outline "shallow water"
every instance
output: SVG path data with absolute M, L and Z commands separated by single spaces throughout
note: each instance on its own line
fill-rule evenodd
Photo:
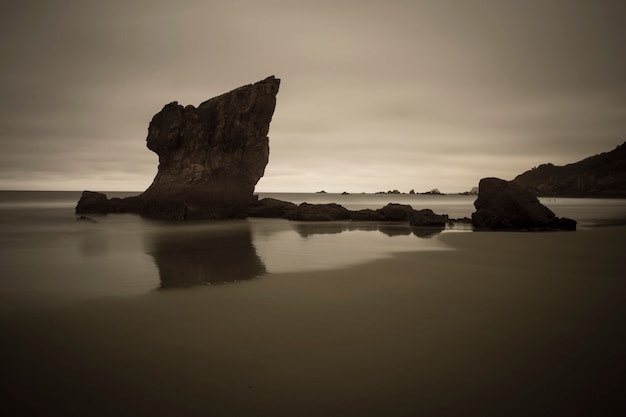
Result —
M 626 282 L 623 277 L 626 236 L 624 227 L 595 227 L 623 221 L 625 201 L 561 199 L 546 201 L 560 216 L 572 216 L 586 225 L 578 232 L 534 233 L 470 233 L 449 230 L 429 235 L 404 224 L 347 222 L 309 223 L 270 219 L 188 222 L 150 221 L 135 215 L 92 216 L 96 222 L 76 220 L 73 209 L 80 193 L 0 193 L 0 329 L 3 335 L 3 364 L 0 387 L 8 402 L 26 415 L 267 416 L 439 416 L 462 415 L 498 416 L 611 415 L 606 411 L 620 401 L 624 389 L 623 366 Z M 337 202 L 351 208 L 378 208 L 392 201 L 462 217 L 471 215 L 472 196 L 335 196 L 313 194 L 272 197 L 299 202 Z
M 278 219 L 255 219 L 220 221 L 202 221 L 186 223 L 147 220 L 135 215 L 125 214 L 92 217 L 94 221 L 78 221 L 72 211 L 81 193 L 75 192 L 0 192 L 0 262 L 3 272 L 0 282 L 0 298 L 3 308 L 23 307 L 34 304 L 49 304 L 108 296 L 122 296 L 142 294 L 159 289 L 250 280 L 274 273 L 336 269 L 390 256 L 395 252 L 442 250 L 449 249 L 438 238 L 440 231 L 431 229 L 419 230 L 405 224 L 343 221 L 318 223 L 294 222 Z M 379 208 L 390 202 L 410 204 L 417 209 L 426 208 L 455 217 L 470 217 L 475 196 L 294 194 L 266 194 L 259 197 L 272 197 L 296 203 L 304 202 L 321 203 L 336 202 L 350 209 Z M 543 199 L 559 215 L 578 219 L 580 227 L 623 222 L 626 211 L 626 200 L 576 199 Z M 135 193 L 109 193 L 110 196 L 127 196 Z M 445 230 L 444 234 L 460 230 Z

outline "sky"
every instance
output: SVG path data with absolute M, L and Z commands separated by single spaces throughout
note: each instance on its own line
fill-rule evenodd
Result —
M 98 0 L 22 0 L 0 3 L 0 189 L 53 190 L 145 190 L 157 172 L 158 157 L 145 147 L 147 128 L 152 116 L 170 101 L 196 105 L 212 97 L 275 74 L 282 81 L 270 130 L 270 161 L 255 190 L 262 192 L 374 192 L 387 190 L 461 192 L 476 186 L 481 178 L 493 176 L 508 179 L 547 161 L 561 166 L 614 148 L 626 140 L 626 1 L 531 0 L 289 1 L 273 0 L 226 1 Z

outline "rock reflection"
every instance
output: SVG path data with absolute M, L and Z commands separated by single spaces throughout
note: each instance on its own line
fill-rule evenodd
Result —
M 328 234 L 336 234 L 344 232 L 350 230 L 350 222 L 306 222 L 300 223 L 294 222 L 293 225 L 294 230 L 303 238 L 307 238 L 313 235 Z
M 412 231 L 414 235 L 420 238 L 431 238 L 435 236 L 440 234 L 444 229 L 444 227 L 436 227 L 432 226 L 434 227 L 414 227 L 413 226 Z
M 419 238 L 431 238 L 444 230 L 444 227 L 415 227 L 411 226 L 407 223 L 381 222 L 374 222 L 368 221 L 364 222 L 353 221 L 349 222 L 310 222 L 292 223 L 292 227 L 301 237 L 306 238 L 316 235 L 336 234 L 348 231 L 365 231 L 380 232 L 390 237 L 399 236 L 407 236 L 414 235 Z
M 441 233 L 444 229 L 444 227 L 415 227 L 405 223 L 391 223 L 387 222 L 383 223 L 367 222 L 353 222 L 350 226 L 350 230 L 369 231 L 378 231 L 390 237 L 399 236 L 408 236 L 412 234 L 419 238 L 430 238 Z
M 160 229 L 150 235 L 146 244 L 146 252 L 153 256 L 159 271 L 161 289 L 183 287 L 204 284 L 212 284 L 254 279 L 266 273 L 266 269 L 264 264 L 257 254 L 256 249 L 252 242 L 252 236 L 250 228 L 245 222 L 235 225 L 232 221 L 224 227 L 208 227 L 204 224 L 193 226 L 179 226 L 174 228 Z

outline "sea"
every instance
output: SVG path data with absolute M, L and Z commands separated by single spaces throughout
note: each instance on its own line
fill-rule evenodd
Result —
M 350 222 L 304 222 L 257 218 L 184 222 L 150 220 L 133 214 L 94 215 L 81 220 L 73 211 L 81 193 L 76 191 L 0 191 L 0 309 L 7 310 L 51 305 L 112 296 L 128 296 L 183 287 L 214 285 L 257 279 L 267 274 L 336 269 L 390 256 L 395 253 L 449 249 L 438 239 L 442 234 L 472 232 L 467 223 L 433 231 L 419 232 L 402 223 Z M 290 193 L 258 193 L 259 198 L 270 197 L 295 203 L 338 203 L 351 210 L 380 208 L 389 203 L 409 204 L 416 209 L 429 208 L 439 214 L 447 214 L 452 218 L 471 217 L 476 196 L 463 195 Z M 578 221 L 579 229 L 626 224 L 626 199 L 609 199 L 541 198 L 559 217 L 569 217 Z M 139 194 L 135 192 L 107 192 L 108 197 L 124 197 Z
M 474 232 L 466 223 L 439 230 L 420 230 L 403 223 L 334 221 L 306 222 L 259 218 L 184 222 L 151 220 L 130 214 L 91 215 L 85 220 L 73 213 L 81 192 L 0 191 L 0 396 L 6 409 L 30 416 L 375 416 L 502 416 L 623 415 L 625 328 L 623 261 L 626 225 L 626 199 L 541 199 L 559 216 L 578 220 L 577 232 Z M 349 209 L 379 208 L 393 201 L 457 218 L 470 217 L 476 196 L 440 195 L 259 193 L 260 198 L 271 197 L 296 203 L 338 203 Z M 108 192 L 110 198 L 137 194 Z

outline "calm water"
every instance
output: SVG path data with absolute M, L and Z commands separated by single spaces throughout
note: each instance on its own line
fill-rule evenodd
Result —
M 270 219 L 178 223 L 147 220 L 135 215 L 93 216 L 95 222 L 77 220 L 73 212 L 80 193 L 0 192 L 0 330 L 3 336 L 0 381 L 5 407 L 27 415 L 180 416 L 505 416 L 624 415 L 606 412 L 614 404 L 623 404 L 626 313 L 624 307 L 623 253 L 626 246 L 624 227 L 598 227 L 624 223 L 626 200 L 554 199 L 543 201 L 559 215 L 577 218 L 582 230 L 574 233 L 471 233 L 467 230 L 447 230 L 434 234 L 409 228 L 406 224 L 342 222 L 310 223 Z M 352 209 L 381 207 L 392 201 L 459 217 L 471 215 L 474 196 L 446 196 L 293 194 L 262 194 L 295 202 L 336 202 Z M 465 242 L 454 251 L 443 242 Z
M 80 192 L 24 192 L 0 191 L 0 262 L 3 272 L 0 281 L 0 302 L 5 309 L 33 304 L 45 304 L 98 297 L 140 294 L 160 289 L 256 279 L 271 273 L 334 269 L 388 256 L 395 252 L 448 249 L 438 238 L 438 231 L 417 231 L 404 224 L 345 222 L 314 223 L 294 222 L 277 219 L 255 219 L 182 223 L 147 220 L 135 215 L 92 216 L 95 221 L 78 221 L 73 211 Z M 390 202 L 410 204 L 417 209 L 426 208 L 455 217 L 469 217 L 473 211 L 474 196 L 371 195 L 365 194 L 342 195 L 334 194 L 277 194 L 261 193 L 259 198 L 272 197 L 296 203 L 339 203 L 350 209 L 379 208 Z M 626 200 L 572 199 L 545 199 L 545 203 L 559 215 L 577 219 L 581 228 L 604 224 L 625 223 Z M 108 193 L 109 197 L 133 195 L 135 193 Z M 458 232 L 460 230 L 447 230 L 442 233 Z

